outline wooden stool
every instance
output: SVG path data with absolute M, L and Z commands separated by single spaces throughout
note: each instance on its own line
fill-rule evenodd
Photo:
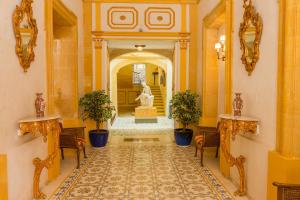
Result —
M 200 149 L 201 155 L 201 166 L 203 166 L 203 159 L 204 147 L 217 147 L 216 153 L 216 157 L 217 159 L 220 145 L 220 133 L 218 129 L 219 129 L 219 122 L 217 126 L 218 127 L 210 127 L 198 126 L 197 129 L 197 135 L 196 135 L 194 140 L 195 140 L 196 149 L 195 152 L 195 158 L 197 155 L 198 149 Z

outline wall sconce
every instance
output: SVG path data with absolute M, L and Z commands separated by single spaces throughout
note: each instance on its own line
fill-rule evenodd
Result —
M 135 45 L 135 47 L 137 50 L 138 51 L 143 51 L 143 49 L 147 46 L 145 45 Z
M 224 61 L 225 61 L 226 57 L 225 50 L 225 42 L 226 40 L 225 35 L 221 35 L 219 42 L 215 44 L 215 48 L 217 52 L 218 59 Z

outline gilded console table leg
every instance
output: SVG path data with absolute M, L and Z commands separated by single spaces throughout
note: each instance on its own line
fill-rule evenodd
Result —
M 23 135 L 27 133 L 31 133 L 35 135 L 40 134 L 43 136 L 43 141 L 47 143 L 47 135 L 52 134 L 55 139 L 53 151 L 45 160 L 41 160 L 40 158 L 35 158 L 33 161 L 35 168 L 33 180 L 33 195 L 34 199 L 45 199 L 46 195 L 41 192 L 39 188 L 40 178 L 41 173 L 44 168 L 50 169 L 48 168 L 53 164 L 54 160 L 58 153 L 59 149 L 59 135 L 61 130 L 59 124 L 59 118 L 54 118 L 56 119 L 49 119 L 29 121 L 24 122 L 20 122 L 20 131 L 21 135 Z
M 45 199 L 46 195 L 41 192 L 40 191 L 39 187 L 40 177 L 42 170 L 45 168 L 49 169 L 49 167 L 53 164 L 54 160 L 58 153 L 59 149 L 59 136 L 61 129 L 60 131 L 59 121 L 57 120 L 51 120 L 44 123 L 44 130 L 48 133 L 45 135 L 54 134 L 54 135 L 55 140 L 54 145 L 54 151 L 44 160 L 39 159 L 41 158 L 36 158 L 32 161 L 35 166 L 34 178 L 33 183 L 33 194 L 35 199 Z
M 237 167 L 240 179 L 240 184 L 239 189 L 233 194 L 240 196 L 242 196 L 246 194 L 246 184 L 244 167 L 245 157 L 241 155 L 237 158 L 234 158 L 230 153 L 227 148 L 226 142 L 232 135 L 233 127 L 233 123 L 235 123 L 231 120 L 222 120 L 221 123 L 220 128 L 221 140 L 221 144 L 222 152 L 227 162 L 230 166 L 231 167 L 235 166 Z
M 48 168 L 47 169 L 51 166 L 56 155 L 54 153 L 47 158 L 48 159 L 42 160 L 39 158 L 35 158 L 33 161 L 34 166 L 35 164 L 35 168 L 33 182 L 33 194 L 35 199 L 46 199 L 46 195 L 41 192 L 39 188 L 40 178 L 41 173 L 44 168 Z

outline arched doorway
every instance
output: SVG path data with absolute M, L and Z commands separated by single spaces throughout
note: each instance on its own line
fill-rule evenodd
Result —
M 117 111 L 117 116 L 119 116 L 119 112 L 122 104 L 130 108 L 129 112 L 133 111 L 136 105 L 134 101 L 135 97 L 139 94 L 140 88 L 139 84 L 134 84 L 133 81 L 134 66 L 139 64 L 145 66 L 145 73 L 146 83 L 154 88 L 160 92 L 162 96 L 163 108 L 164 109 L 161 113 L 165 116 L 169 116 L 169 103 L 172 97 L 173 69 L 173 65 L 171 60 L 161 55 L 155 53 L 145 52 L 132 52 L 130 53 L 126 53 L 115 58 L 110 62 L 110 94 L 111 100 Z M 123 83 L 118 82 L 118 75 L 126 75 L 123 78 Z M 156 73 L 157 71 L 157 75 L 153 75 Z M 129 85 L 131 89 L 127 87 Z M 153 91 L 154 93 L 157 91 Z
M 136 101 L 137 96 L 139 95 L 142 90 L 141 82 L 145 82 L 151 89 L 152 93 L 155 97 L 153 106 L 156 107 L 158 116 L 166 116 L 166 110 L 165 108 L 166 104 L 166 73 L 162 67 L 149 63 L 133 63 L 135 64 L 130 64 L 123 67 L 117 72 L 117 93 L 118 117 L 128 116 L 132 116 L 134 114 L 135 108 L 139 106 L 139 101 Z

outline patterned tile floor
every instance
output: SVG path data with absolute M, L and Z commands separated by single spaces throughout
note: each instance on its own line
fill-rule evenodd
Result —
M 61 199 L 72 200 L 141 200 L 168 200 L 213 200 L 220 199 L 229 200 L 234 198 L 231 195 L 216 178 L 208 168 L 204 167 L 200 167 L 199 158 L 195 158 L 193 155 L 194 148 L 190 147 L 185 148 L 176 146 L 175 144 L 164 144 L 152 142 L 139 143 L 130 142 L 119 145 L 109 144 L 107 147 L 99 149 L 92 149 L 89 153 L 88 158 L 83 161 L 79 170 L 75 169 L 65 180 L 49 199 L 59 200 Z

